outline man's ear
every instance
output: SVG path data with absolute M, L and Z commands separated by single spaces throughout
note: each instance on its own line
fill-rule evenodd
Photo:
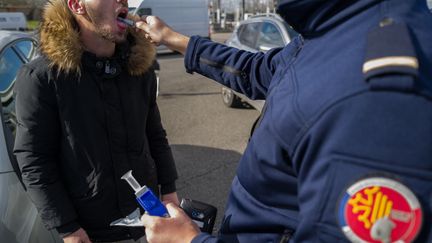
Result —
M 83 1 L 81 0 L 67 0 L 67 4 L 70 10 L 75 14 L 82 15 L 86 13 L 85 5 Z

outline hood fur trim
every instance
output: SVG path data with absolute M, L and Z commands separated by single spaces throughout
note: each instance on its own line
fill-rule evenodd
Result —
M 55 66 L 59 72 L 74 73 L 81 74 L 81 59 L 84 49 L 80 39 L 79 28 L 71 12 L 68 8 L 65 0 L 50 0 L 45 6 L 39 31 L 40 37 L 40 50 L 51 62 L 50 64 L 51 68 Z M 130 75 L 140 75 L 145 73 L 152 65 L 155 59 L 156 53 L 155 47 L 145 38 L 143 32 L 130 28 L 129 33 L 134 37 L 135 41 L 134 46 L 131 47 L 131 51 L 128 62 L 128 70 Z

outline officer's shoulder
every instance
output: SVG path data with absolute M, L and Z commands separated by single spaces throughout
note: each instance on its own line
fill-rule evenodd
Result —
M 370 30 L 367 36 L 367 40 L 365 58 L 362 69 L 364 79 L 368 84 L 371 90 L 388 90 L 408 92 L 414 91 L 419 74 L 419 60 L 414 47 L 414 42 L 408 27 L 404 22 L 397 22 L 391 18 L 385 18 L 380 21 L 378 25 Z

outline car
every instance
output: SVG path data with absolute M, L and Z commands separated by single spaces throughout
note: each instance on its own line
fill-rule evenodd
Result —
M 55 230 L 49 231 L 44 227 L 38 214 L 36 208 L 26 193 L 21 178 L 16 160 L 12 152 L 14 141 L 15 130 L 17 122 L 15 115 L 15 99 L 13 95 L 13 88 L 18 70 L 23 64 L 28 62 L 37 56 L 37 42 L 31 33 L 15 31 L 6 31 L 0 30 L 0 95 L 1 99 L 0 106 L 0 211 L 0 236 L 1 242 L 9 242 L 28 243 L 45 242 L 47 243 L 62 242 L 60 238 Z
M 239 23 L 225 43 L 226 45 L 251 52 L 259 52 L 257 51 L 265 52 L 273 48 L 282 47 L 288 44 L 292 39 L 298 35 L 290 26 L 286 24 L 280 16 L 275 14 L 267 14 L 263 15 L 257 15 L 251 16 L 247 19 Z M 252 100 L 241 94 L 223 86 L 221 90 L 222 101 L 226 106 L 238 108 L 239 107 L 243 107 L 243 102 L 247 103 L 256 109 L 260 111 L 262 110 L 264 104 L 264 100 Z

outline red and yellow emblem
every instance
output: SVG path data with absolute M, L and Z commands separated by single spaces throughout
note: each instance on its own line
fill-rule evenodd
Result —
M 354 242 L 371 242 L 375 243 L 388 242 L 410 242 L 414 240 L 421 228 L 422 220 L 422 212 L 419 201 L 411 190 L 399 182 L 386 178 L 375 177 L 361 180 L 357 182 L 348 188 L 340 202 L 339 211 L 339 221 L 343 231 L 348 238 Z

